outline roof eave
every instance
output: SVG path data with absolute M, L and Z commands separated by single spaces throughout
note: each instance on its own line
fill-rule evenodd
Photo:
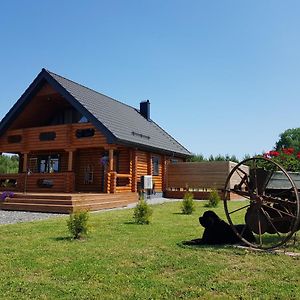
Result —
M 193 155 L 189 151 L 189 154 L 165 149 L 156 147 L 134 142 L 126 141 L 128 140 L 117 139 L 116 143 L 122 145 L 131 147 L 135 147 L 142 150 L 165 154 L 170 156 L 186 158 L 187 158 Z

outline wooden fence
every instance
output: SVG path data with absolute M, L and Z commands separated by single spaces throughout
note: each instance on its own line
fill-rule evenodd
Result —
M 165 196 L 171 198 L 182 198 L 186 191 L 192 191 L 196 199 L 207 199 L 209 192 L 214 188 L 218 190 L 221 195 L 224 188 L 225 182 L 230 172 L 236 165 L 236 163 L 228 161 L 215 161 L 213 162 L 186 162 L 169 164 L 167 170 Z M 230 186 L 232 189 L 235 184 L 240 182 L 240 178 L 237 174 L 231 178 Z M 245 166 L 240 167 L 247 173 L 249 172 L 249 168 Z

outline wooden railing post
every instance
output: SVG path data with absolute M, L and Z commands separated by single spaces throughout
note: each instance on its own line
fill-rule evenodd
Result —
M 114 171 L 113 170 L 113 154 L 114 150 L 111 148 L 109 150 L 109 167 L 108 172 Z
M 28 153 L 26 152 L 27 153 L 23 153 L 23 165 L 22 172 L 25 172 L 23 173 L 27 172 L 28 162 Z
M 117 173 L 115 172 L 110 172 L 111 176 L 110 185 L 110 193 L 116 193 L 117 176 Z
M 106 181 L 105 188 L 105 192 L 109 194 L 110 193 L 111 185 L 111 174 L 112 173 L 108 172 L 106 174 Z
M 69 150 L 68 153 L 69 154 L 68 157 L 68 170 L 70 173 L 73 169 L 73 150 Z

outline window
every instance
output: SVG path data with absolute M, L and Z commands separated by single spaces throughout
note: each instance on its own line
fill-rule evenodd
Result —
M 156 156 L 153 156 L 152 159 L 152 175 L 154 176 L 158 176 L 159 174 L 159 168 L 160 158 Z
M 50 141 L 55 140 L 56 136 L 56 132 L 44 132 L 40 133 L 39 137 L 40 141 Z
M 11 135 L 13 136 L 8 136 L 7 139 L 8 143 L 20 143 L 22 140 L 22 136 L 20 135 Z
M 95 132 L 96 131 L 92 128 L 87 128 L 89 129 L 80 129 L 76 130 L 76 137 L 79 138 L 91 137 L 94 136 Z
M 55 154 L 57 155 L 40 156 L 39 159 L 39 172 L 42 173 L 50 173 L 59 172 L 60 163 L 60 159 L 59 154 Z

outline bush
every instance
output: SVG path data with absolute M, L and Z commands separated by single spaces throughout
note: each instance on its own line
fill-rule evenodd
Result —
M 189 192 L 186 192 L 183 199 L 181 209 L 183 214 L 192 214 L 195 209 L 194 197 L 193 193 Z
M 134 215 L 133 217 L 135 221 L 135 223 L 140 224 L 148 224 L 150 223 L 150 219 L 152 215 L 153 211 L 151 207 L 149 205 L 144 199 L 145 198 L 141 197 L 138 204 L 137 205 L 134 210 Z
M 221 198 L 220 197 L 217 189 L 212 189 L 212 191 L 210 193 L 208 203 L 206 206 L 209 207 L 216 207 L 218 206 L 220 201 L 221 201 Z
M 68 219 L 67 224 L 69 231 L 74 239 L 80 239 L 83 235 L 87 235 L 89 230 L 88 222 L 89 216 L 88 212 L 86 211 L 77 211 L 71 214 L 70 213 L 69 221 Z

